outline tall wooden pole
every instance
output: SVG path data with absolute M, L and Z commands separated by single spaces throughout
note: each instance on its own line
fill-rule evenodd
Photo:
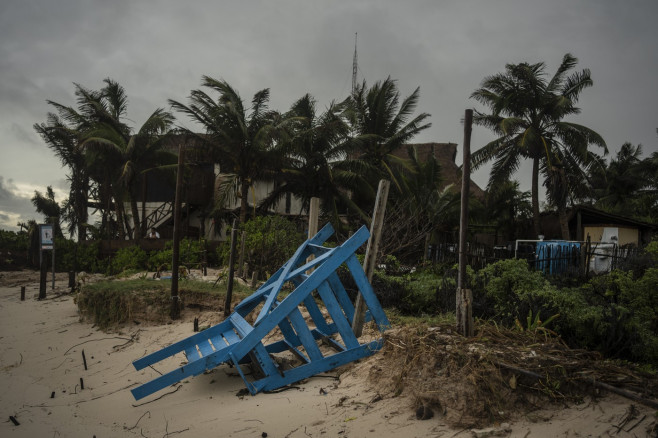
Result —
M 470 189 L 470 146 L 472 126 L 473 112 L 472 108 L 465 111 L 464 128 L 463 163 L 462 170 L 461 205 L 459 248 L 459 270 L 457 288 L 457 300 L 456 308 L 457 330 L 464 336 L 473 336 L 472 299 L 472 291 L 466 288 L 466 279 L 467 251 L 466 244 L 468 224 L 468 205 Z
M 234 268 L 236 255 L 237 237 L 237 226 L 235 218 L 232 225 L 231 238 L 230 250 L 229 259 L 229 270 L 227 286 L 227 290 L 224 309 L 224 316 L 226 317 L 230 316 L 231 312 L 231 306 L 232 296 L 234 277 Z
M 237 276 L 245 278 L 247 274 L 247 273 L 244 268 L 244 262 L 246 246 L 246 231 L 243 231 L 241 235 L 240 255 L 239 256 L 238 269 Z
M 318 231 L 319 211 L 319 203 L 320 199 L 316 197 L 312 197 L 310 200 L 309 211 L 308 231 L 307 235 L 307 239 L 309 239 L 316 235 Z M 310 255 L 307 259 L 307 263 L 314 259 L 314 255 Z M 310 275 L 313 271 L 312 269 L 307 271 L 307 274 Z
M 181 212 L 181 198 L 183 181 L 184 165 L 184 146 L 180 145 L 179 150 L 176 185 L 174 208 L 174 224 L 173 237 L 172 260 L 171 306 L 171 319 L 180 319 L 180 304 L 178 287 L 179 271 L 180 230 Z
M 381 235 L 390 184 L 389 180 L 380 180 L 370 228 L 370 236 L 368 240 L 363 267 L 369 282 L 372 281 Z M 365 317 L 366 308 L 361 294 L 358 293 L 355 305 L 355 312 L 352 323 L 352 327 L 356 337 L 360 337 L 362 333 Z
M 320 199 L 316 197 L 312 197 L 310 200 L 309 214 L 308 233 L 307 239 L 316 235 L 318 231 L 319 209 L 319 203 Z
M 47 281 L 47 257 L 46 252 L 42 249 L 40 249 L 40 285 L 38 299 L 42 300 L 46 298 Z

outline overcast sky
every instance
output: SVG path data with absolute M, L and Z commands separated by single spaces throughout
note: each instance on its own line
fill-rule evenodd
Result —
M 271 0 L 267 1 L 23 0 L 1 0 L 0 9 L 0 229 L 16 229 L 16 223 L 31 218 L 41 221 L 28 199 L 51 184 L 61 202 L 68 191 L 66 171 L 34 131 L 33 124 L 43 122 L 51 109 L 45 100 L 74 105 L 73 82 L 99 90 L 107 76 L 123 85 L 129 96 L 128 116 L 138 127 L 155 108 L 167 106 L 167 98 L 185 101 L 191 90 L 199 87 L 202 74 L 225 79 L 236 88 L 246 102 L 261 88 L 271 89 L 271 107 L 283 111 L 307 91 L 316 97 L 321 107 L 346 97 L 350 92 L 355 32 L 358 32 L 359 79 L 371 83 L 392 76 L 405 96 L 420 86 L 419 112 L 430 112 L 432 126 L 413 142 L 452 142 L 462 144 L 464 109 L 482 107 L 469 97 L 485 76 L 503 71 L 506 63 L 545 62 L 551 76 L 567 51 L 579 59 L 578 68 L 590 68 L 595 85 L 581 94 L 582 114 L 572 119 L 601 133 L 613 155 L 625 141 L 643 145 L 645 156 L 658 149 L 658 103 L 658 1 L 573 0 L 347 1 Z M 471 147 L 474 151 L 493 138 L 484 128 L 474 127 Z M 489 173 L 484 169 L 474 175 L 475 182 L 485 187 Z M 530 190 L 528 166 L 518 176 L 524 189 Z M 193 128 L 181 115 L 179 123 Z

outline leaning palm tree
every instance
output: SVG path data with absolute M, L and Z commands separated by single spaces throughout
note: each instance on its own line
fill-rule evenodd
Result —
M 515 173 L 523 159 L 530 159 L 532 163 L 532 187 L 531 192 L 535 234 L 540 235 L 538 190 L 540 172 L 546 180 L 548 194 L 555 200 L 562 219 L 566 218 L 565 210 L 568 197 L 565 192 L 568 188 L 566 171 L 575 169 L 579 166 L 586 166 L 591 157 L 587 147 L 591 145 L 599 146 L 607 153 L 605 142 L 598 133 L 582 125 L 565 121 L 566 117 L 579 113 L 580 109 L 576 106 L 581 92 L 593 84 L 588 68 L 567 75 L 577 65 L 577 59 L 570 54 L 566 54 L 553 77 L 547 80 L 544 63 L 529 64 L 525 63 L 506 65 L 505 72 L 486 77 L 479 88 L 470 96 L 488 107 L 491 112 L 487 114 L 476 111 L 474 122 L 492 130 L 499 137 L 472 154 L 472 165 L 474 170 L 490 161 L 494 160 L 489 181 L 489 188 L 508 180 Z M 568 238 L 568 228 L 562 223 L 563 238 Z
M 376 172 L 369 172 L 370 182 L 375 188 L 379 179 L 384 178 L 390 179 L 398 192 L 402 190 L 396 168 L 404 168 L 409 166 L 409 162 L 396 156 L 392 153 L 408 142 L 417 134 L 430 127 L 432 123 L 425 123 L 430 116 L 427 112 L 412 117 L 419 100 L 419 88 L 401 101 L 396 81 L 389 77 L 385 80 L 376 82 L 370 89 L 365 82 L 357 86 L 347 101 L 349 105 L 348 113 L 354 136 L 352 141 L 355 152 L 353 158 L 363 161 L 365 166 L 372 168 Z
M 53 234 L 57 237 L 62 237 L 61 224 L 62 209 L 55 199 L 54 192 L 51 186 L 48 186 L 45 195 L 38 191 L 35 191 L 35 193 L 31 200 L 37 212 L 43 214 L 45 222 L 53 226 Z
M 69 196 L 65 203 L 64 219 L 69 223 L 68 230 L 70 236 L 76 235 L 79 241 L 86 241 L 86 228 L 88 219 L 89 193 L 91 186 L 90 176 L 85 161 L 84 155 L 77 147 L 78 142 L 76 129 L 70 126 L 57 114 L 49 112 L 47 122 L 34 125 L 35 130 L 39 133 L 49 147 L 60 160 L 62 164 L 70 168 L 67 177 L 70 184 Z
M 122 87 L 112 79 L 104 79 L 105 87 L 100 90 L 91 90 L 74 83 L 75 89 L 76 103 L 75 107 L 48 100 L 47 102 L 55 108 L 56 113 L 49 113 L 46 124 L 34 125 L 37 131 L 65 165 L 70 167 L 71 195 L 69 199 L 69 207 L 75 211 L 75 220 L 78 227 L 84 228 L 88 219 L 87 208 L 93 207 L 102 212 L 101 232 L 111 236 L 110 227 L 113 198 L 116 198 L 114 204 L 118 224 L 119 235 L 123 235 L 122 202 L 118 202 L 118 196 L 111 177 L 113 168 L 112 163 L 104 162 L 103 157 L 97 154 L 84 152 L 79 146 L 86 135 L 100 124 L 110 125 L 118 132 L 128 132 L 130 128 L 123 122 L 127 106 L 127 98 Z M 84 239 L 83 229 L 78 229 L 79 239 Z
M 363 212 L 352 200 L 349 195 L 357 186 L 364 183 L 360 173 L 349 159 L 350 147 L 348 140 L 349 128 L 343 116 L 344 106 L 333 103 L 321 114 L 316 114 L 316 101 L 309 93 L 295 102 L 285 117 L 295 121 L 287 141 L 280 142 L 277 146 L 283 159 L 280 170 L 275 177 L 275 186 L 266 198 L 261 201 L 260 209 L 272 208 L 286 196 L 293 195 L 301 201 L 302 209 L 308 210 L 311 198 L 316 197 L 321 200 L 321 208 L 325 214 L 329 215 L 337 229 L 340 224 L 338 217 L 340 211 L 350 209 L 367 221 L 368 219 Z
M 223 183 L 224 187 L 234 187 L 233 193 L 240 198 L 240 222 L 245 223 L 248 209 L 249 191 L 255 181 L 266 176 L 271 165 L 278 162 L 274 146 L 276 141 L 284 134 L 289 122 L 277 112 L 268 109 L 269 89 L 260 90 L 253 96 L 250 108 L 246 108 L 238 92 L 225 81 L 203 75 L 202 86 L 220 94 L 216 100 L 201 89 L 191 91 L 188 105 L 169 99 L 171 106 L 202 126 L 204 130 L 202 135 L 186 129 L 187 134 L 198 139 L 209 148 L 215 159 L 220 164 L 221 172 L 228 177 Z
M 116 124 L 108 123 L 99 123 L 92 129 L 84 134 L 83 140 L 80 146 L 84 151 L 96 153 L 96 158 L 106 164 L 113 163 L 115 170 L 113 177 L 117 188 L 115 195 L 120 200 L 122 195 L 126 196 L 130 203 L 133 224 L 132 235 L 134 239 L 139 238 L 140 233 L 145 235 L 144 218 L 140 218 L 137 206 L 138 189 L 143 186 L 146 177 L 146 173 L 160 165 L 173 162 L 171 153 L 163 149 L 164 143 L 173 123 L 173 115 L 162 109 L 156 109 L 136 133 L 117 129 Z

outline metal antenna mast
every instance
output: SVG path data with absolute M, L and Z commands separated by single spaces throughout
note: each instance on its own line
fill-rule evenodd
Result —
M 355 47 L 353 59 L 352 85 L 352 93 L 354 93 L 356 89 L 357 83 L 358 58 L 357 55 L 357 39 L 358 33 L 355 33 Z

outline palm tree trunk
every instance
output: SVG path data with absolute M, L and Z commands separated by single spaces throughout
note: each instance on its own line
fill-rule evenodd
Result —
M 136 196 L 131 194 L 131 198 L 130 203 L 131 207 L 131 211 L 133 218 L 133 234 L 132 236 L 134 240 L 139 240 L 140 236 L 140 230 L 141 230 L 139 213 L 137 205 Z
M 78 175 L 80 187 L 75 192 L 75 200 L 74 213 L 76 216 L 78 242 L 86 241 L 86 225 L 88 221 L 88 205 L 89 183 L 89 178 L 86 176 Z
M 541 233 L 540 219 L 539 204 L 538 184 L 539 178 L 539 158 L 533 158 L 532 179 L 531 197 L 533 216 L 533 225 L 536 239 Z
M 241 179 L 241 198 L 240 219 L 240 223 L 246 223 L 246 217 L 248 205 L 249 188 L 249 184 L 247 179 Z
M 147 232 L 146 210 L 147 186 L 148 182 L 146 173 L 142 178 L 142 190 L 141 213 L 141 236 L 145 236 Z
M 561 202 L 558 206 L 558 215 L 561 229 L 562 239 L 565 240 L 570 240 L 570 231 L 568 225 L 568 220 L 566 211 L 566 207 Z
M 116 223 L 117 221 L 118 233 L 118 237 L 120 240 L 124 240 L 126 235 L 126 227 L 124 221 L 124 211 L 123 204 L 117 195 L 115 193 L 114 197 L 115 205 L 115 213 L 117 218 Z

